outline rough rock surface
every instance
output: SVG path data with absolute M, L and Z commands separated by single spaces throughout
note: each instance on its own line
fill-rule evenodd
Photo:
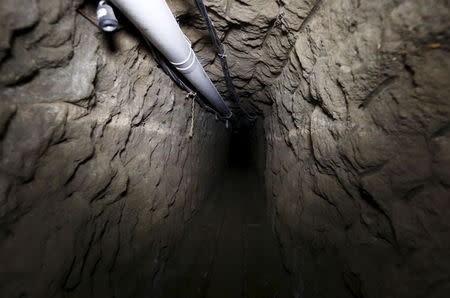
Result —
M 296 297 L 443 297 L 450 291 L 450 175 L 449 30 L 450 4 L 447 0 L 205 0 L 226 50 L 234 82 L 246 105 L 265 114 L 264 130 L 258 122 L 256 132 L 254 154 L 258 163 L 266 155 L 265 172 L 269 209 Z M 228 135 L 214 117 L 196 108 L 193 139 L 188 138 L 192 105 L 154 63 L 139 36 L 129 25 L 109 38 L 75 11 L 84 0 L 0 0 L 0 297 L 145 297 L 185 224 L 202 200 L 225 160 Z M 192 1 L 167 0 L 213 81 L 225 94 L 225 83 L 205 27 Z
M 446 297 L 450 291 L 450 195 L 449 184 L 450 121 L 449 82 L 450 75 L 449 30 L 450 5 L 448 1 L 407 0 L 403 1 L 319 0 L 302 24 L 286 65 L 274 84 L 264 90 L 274 104 L 265 121 L 268 147 L 266 177 L 270 207 L 285 258 L 285 264 L 293 274 L 297 297 Z
M 209 8 L 210 16 L 216 27 L 223 42 L 234 83 L 245 104 L 257 110 L 265 110 L 266 104 L 271 104 L 271 100 L 263 92 L 266 87 L 272 84 L 280 74 L 288 60 L 289 54 L 295 43 L 297 33 L 314 4 L 314 0 L 299 1 L 255 0 L 205 0 L 205 5 Z M 194 50 L 199 54 L 207 71 L 224 94 L 226 89 L 220 62 L 214 53 L 207 30 L 195 6 L 193 1 L 168 0 L 175 14 L 179 16 L 179 21 L 183 29 L 191 39 Z
M 141 297 L 149 294 L 153 278 L 164 262 L 173 242 L 180 234 L 184 225 L 204 198 L 224 162 L 227 150 L 227 133 L 222 124 L 216 122 L 213 115 L 203 113 L 195 106 L 194 137 L 189 139 L 192 104 L 157 66 L 134 31 L 123 30 L 109 38 L 75 11 L 81 1 L 22 1 L 2 0 L 0 12 L 1 25 L 0 74 L 0 297 Z

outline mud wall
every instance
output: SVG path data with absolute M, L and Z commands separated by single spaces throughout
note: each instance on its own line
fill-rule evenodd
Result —
M 295 297 L 443 297 L 449 290 L 450 252 L 449 217 L 449 121 L 449 1 L 401 0 L 393 1 L 329 0 L 207 0 L 206 4 L 224 45 L 234 81 L 245 106 L 261 113 L 253 133 L 253 159 L 262 171 L 264 156 L 268 204 L 287 270 L 291 273 Z M 189 138 L 192 104 L 156 65 L 136 31 L 124 21 L 122 30 L 112 35 L 105 35 L 76 11 L 83 0 L 22 1 L 0 0 L 0 269 L 0 292 L 3 296 L 88 297 L 138 297 L 149 293 L 153 278 L 161 269 L 174 241 L 203 199 L 227 157 L 228 134 L 221 124 L 195 106 L 193 138 Z M 168 1 L 208 73 L 224 95 L 226 90 L 219 63 L 193 1 Z
M 292 273 L 298 297 L 445 297 L 449 290 L 450 255 L 449 188 L 450 137 L 449 124 L 450 109 L 448 80 L 450 76 L 449 34 L 448 19 L 450 15 L 447 1 L 331 1 L 323 0 L 316 3 L 302 23 L 288 61 L 274 84 L 264 90 L 274 104 L 265 121 L 268 144 L 266 178 L 271 209 L 287 267 Z
M 199 206 L 225 161 L 228 135 L 222 123 L 216 122 L 213 115 L 204 113 L 195 104 L 193 135 L 190 139 L 192 103 L 156 65 L 137 33 L 127 26 L 114 35 L 106 35 L 76 11 L 81 1 L 1 1 L 0 97 L 0 297 L 137 297 L 148 294 L 154 276 L 161 268 L 174 240 L 180 235 L 185 223 Z

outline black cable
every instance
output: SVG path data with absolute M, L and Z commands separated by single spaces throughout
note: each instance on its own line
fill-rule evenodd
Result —
M 208 14 L 205 6 L 202 0 L 194 0 L 201 14 L 204 19 L 211 37 L 213 43 L 216 50 L 221 63 L 228 91 L 231 95 L 234 101 L 250 121 L 256 120 L 256 116 L 250 115 L 242 105 L 239 95 L 237 93 L 232 81 L 230 73 L 229 68 L 223 46 L 221 42 L 218 37 L 217 32 Z

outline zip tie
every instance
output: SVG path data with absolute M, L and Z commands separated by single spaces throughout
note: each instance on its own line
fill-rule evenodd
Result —
M 194 128 L 194 124 L 195 110 L 195 102 L 194 97 L 192 97 L 192 101 L 191 118 L 191 123 L 189 133 L 189 138 L 192 138 L 193 136 L 194 130 L 193 132 Z
M 222 119 L 224 119 L 228 120 L 232 118 L 233 116 L 233 114 L 230 110 L 230 114 L 227 116 L 223 116 Z
M 185 98 L 187 99 L 191 98 L 194 99 L 197 95 L 197 93 L 195 92 L 190 92 L 186 94 Z
M 225 58 L 228 56 L 224 53 L 218 53 L 218 56 L 223 59 L 224 58 Z

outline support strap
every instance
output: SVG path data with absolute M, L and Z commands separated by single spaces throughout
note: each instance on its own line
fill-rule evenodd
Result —
M 192 138 L 194 133 L 194 128 L 195 118 L 194 120 L 195 114 L 195 99 L 196 93 L 193 97 L 192 95 L 192 101 L 191 116 L 191 120 L 189 132 L 189 138 Z
M 247 118 L 251 121 L 257 120 L 255 115 L 250 115 L 242 105 L 240 98 L 236 91 L 232 81 L 227 61 L 225 52 L 222 43 L 218 37 L 217 32 L 208 14 L 205 6 L 202 0 L 194 0 L 201 14 L 204 19 L 206 24 L 213 43 L 215 48 L 216 48 L 217 54 L 220 59 L 228 91 L 235 102 Z

